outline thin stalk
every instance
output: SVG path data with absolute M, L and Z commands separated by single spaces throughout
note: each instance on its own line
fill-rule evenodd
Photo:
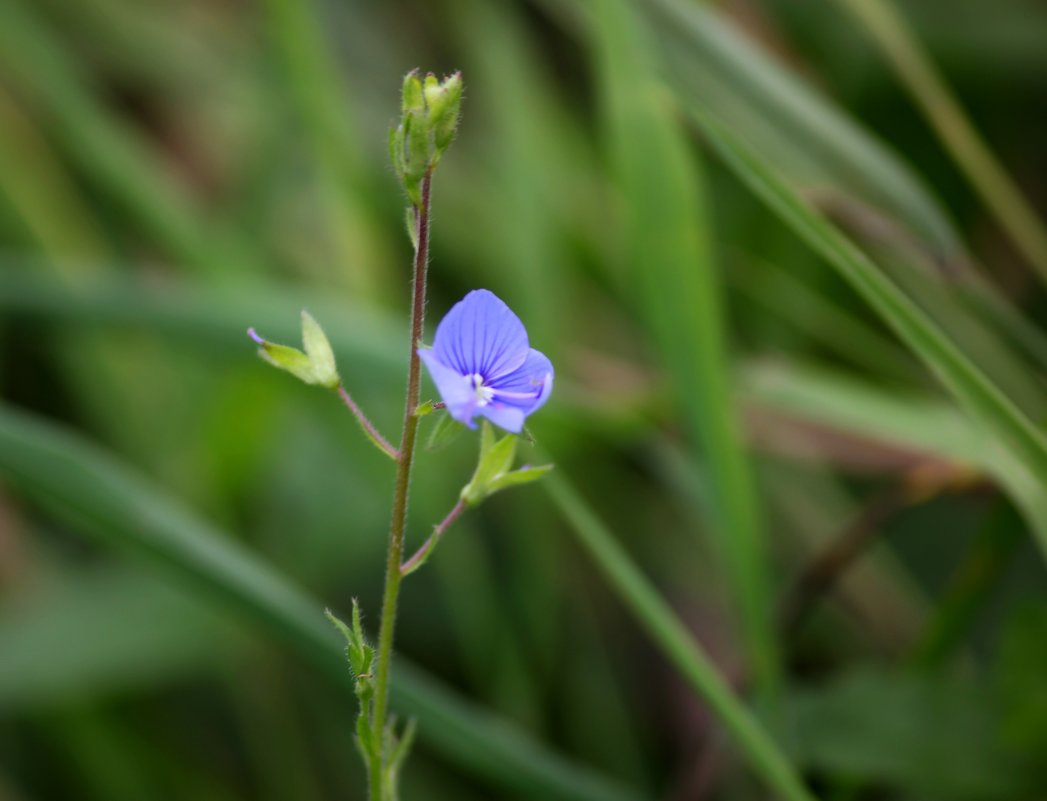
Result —
M 405 562 L 401 565 L 400 570 L 402 576 L 406 576 L 422 565 L 426 560 L 446 531 L 462 513 L 466 507 L 464 500 L 460 499 L 442 521 L 434 527 L 433 532 L 423 545 Z
M 382 801 L 386 759 L 384 731 L 388 700 L 389 678 L 397 603 L 401 579 L 400 565 L 402 560 L 411 471 L 419 419 L 414 413 L 420 402 L 420 361 L 416 351 L 423 336 L 429 239 L 430 170 L 422 180 L 422 201 L 416 212 L 417 232 L 413 279 L 412 324 L 407 388 L 402 439 L 400 445 L 391 518 L 384 593 L 382 606 L 372 719 L 372 728 L 379 740 L 378 763 L 370 769 L 371 801 Z
M 342 384 L 338 384 L 337 392 L 344 403 L 353 414 L 366 435 L 381 451 L 394 460 L 399 460 L 399 450 L 386 440 L 373 423 L 366 416 L 363 411 Z
M 1012 241 L 1037 271 L 1041 279 L 1047 282 L 1047 230 L 1015 183 L 997 159 L 896 9 L 886 0 L 836 0 L 862 23 L 948 151 Z

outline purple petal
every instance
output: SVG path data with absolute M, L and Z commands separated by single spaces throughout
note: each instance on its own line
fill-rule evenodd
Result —
M 470 292 L 450 310 L 438 326 L 432 350 L 440 362 L 465 376 L 479 374 L 487 383 L 520 367 L 526 359 L 529 347 L 527 333 L 522 323 L 506 304 L 489 291 L 480 289 Z
M 490 386 L 494 389 L 494 401 L 519 408 L 527 415 L 531 414 L 545 403 L 551 392 L 554 375 L 552 364 L 545 355 L 534 349 L 530 349 L 524 361 L 516 370 L 491 382 Z
M 453 418 L 475 429 L 473 420 L 478 402 L 473 386 L 468 376 L 460 374 L 456 369 L 445 365 L 437 357 L 434 350 L 418 349 L 417 353 L 426 366 L 449 413 Z
M 526 416 L 523 410 L 517 407 L 504 404 L 496 401 L 478 409 L 478 413 L 500 427 L 512 433 L 519 433 L 523 427 L 524 420 Z

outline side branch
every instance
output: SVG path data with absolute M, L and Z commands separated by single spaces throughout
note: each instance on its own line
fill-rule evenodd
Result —
M 396 462 L 400 456 L 399 450 L 386 440 L 376 427 L 367 417 L 345 388 L 343 384 L 339 383 L 336 389 L 339 395 L 347 407 L 353 414 L 370 441 L 380 450 Z
M 446 531 L 462 513 L 466 507 L 464 500 L 459 499 L 457 503 L 442 521 L 434 527 L 433 532 L 421 548 L 400 566 L 401 577 L 407 576 L 423 565 Z

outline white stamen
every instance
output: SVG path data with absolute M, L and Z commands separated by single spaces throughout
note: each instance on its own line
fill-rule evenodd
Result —
M 487 405 L 492 399 L 494 395 L 494 389 L 483 385 L 483 377 L 479 374 L 473 374 L 471 377 L 475 392 L 478 405 L 482 407 Z

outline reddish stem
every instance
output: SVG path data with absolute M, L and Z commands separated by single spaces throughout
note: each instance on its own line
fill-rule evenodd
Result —
M 367 436 L 381 450 L 394 460 L 399 460 L 399 450 L 385 439 L 374 424 L 368 419 L 362 410 L 342 384 L 338 384 L 337 392 L 347 407 L 354 415 Z
M 428 557 L 446 531 L 450 527 L 466 508 L 464 500 L 460 499 L 442 521 L 435 527 L 433 532 L 423 545 L 405 562 L 400 567 L 401 576 L 405 576 L 417 569 Z

